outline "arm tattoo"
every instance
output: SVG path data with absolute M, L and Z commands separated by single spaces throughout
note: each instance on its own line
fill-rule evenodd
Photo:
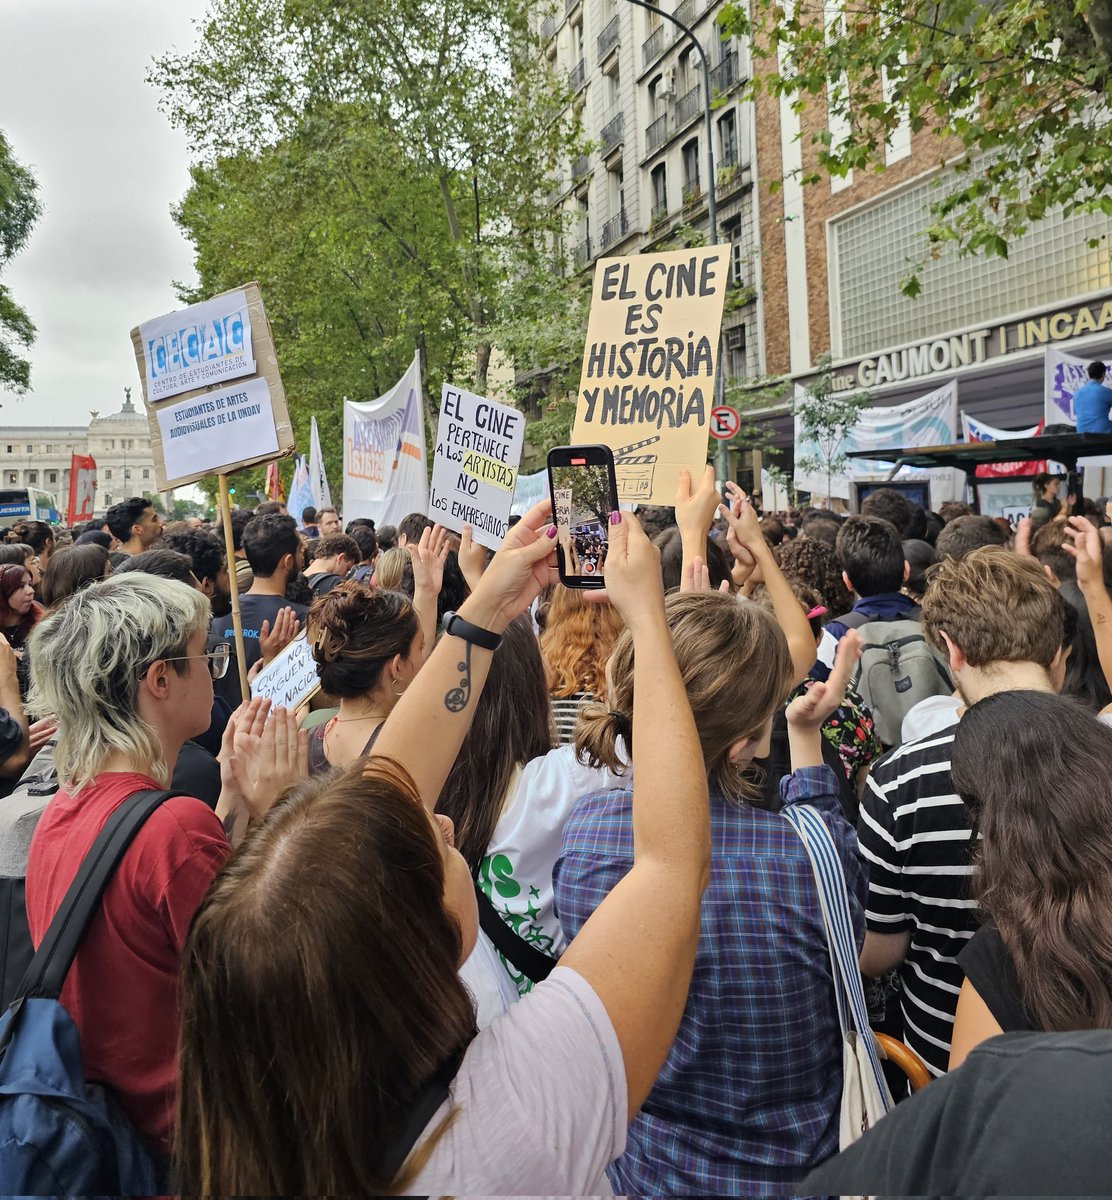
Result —
M 238 810 L 233 806 L 226 816 L 223 822 L 224 831 L 229 840 L 231 840 L 238 816 Z
M 448 691 L 444 698 L 444 703 L 447 710 L 454 713 L 462 712 L 469 703 L 471 691 L 471 642 L 465 642 L 465 653 L 463 662 L 458 663 L 457 668 L 462 674 L 459 686 Z

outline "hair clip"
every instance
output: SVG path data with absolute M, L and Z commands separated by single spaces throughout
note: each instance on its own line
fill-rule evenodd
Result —
M 822 605 L 817 605 L 807 612 L 806 617 L 808 620 L 825 615 L 829 609 Z

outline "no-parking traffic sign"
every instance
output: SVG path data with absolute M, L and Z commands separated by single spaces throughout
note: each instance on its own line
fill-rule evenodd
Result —
M 728 440 L 736 436 L 740 429 L 740 417 L 737 411 L 727 406 L 716 406 L 711 411 L 710 430 L 711 436 L 718 440 Z

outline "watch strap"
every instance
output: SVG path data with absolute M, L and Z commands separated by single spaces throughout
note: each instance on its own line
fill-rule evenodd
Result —
M 502 636 L 472 623 L 463 618 L 457 612 L 451 611 L 445 614 L 443 624 L 445 632 L 452 636 L 458 637 L 471 644 L 493 652 L 498 649 L 502 641 Z

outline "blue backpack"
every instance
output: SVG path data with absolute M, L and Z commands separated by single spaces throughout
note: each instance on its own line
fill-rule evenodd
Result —
M 109 1093 L 85 1081 L 78 1031 L 58 998 L 85 931 L 120 860 L 143 823 L 158 806 L 176 793 L 164 791 L 139 791 L 128 798 L 112 814 L 83 861 L 28 968 L 14 1001 L 0 1020 L 0 1185 L 6 1195 L 156 1195 L 163 1186 L 149 1151 Z

